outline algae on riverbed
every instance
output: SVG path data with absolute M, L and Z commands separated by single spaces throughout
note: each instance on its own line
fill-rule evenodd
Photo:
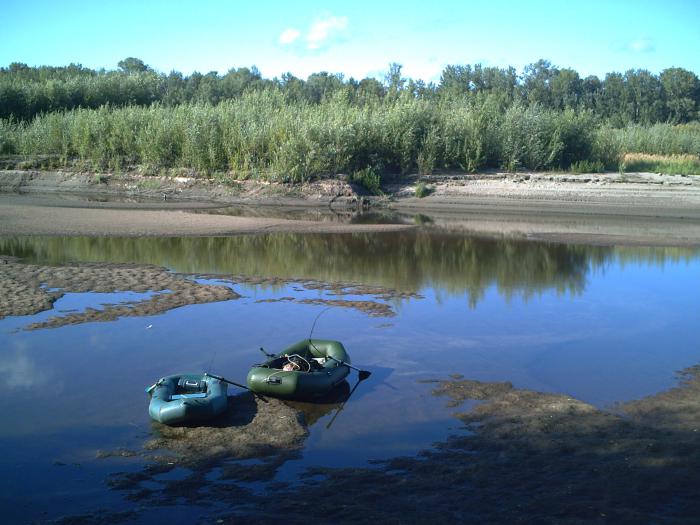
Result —
M 229 287 L 198 283 L 181 275 L 174 274 L 160 267 L 148 265 L 93 263 L 77 263 L 55 266 L 25 264 L 12 257 L 0 257 L 0 319 L 6 316 L 29 315 L 51 309 L 54 302 L 68 292 L 95 292 L 110 293 L 122 291 L 153 292 L 150 298 L 135 302 L 103 305 L 102 309 L 89 308 L 84 311 L 53 316 L 46 320 L 28 325 L 26 329 L 50 328 L 95 321 L 111 321 L 123 317 L 146 316 L 160 313 L 189 304 L 197 304 L 235 299 L 240 296 Z

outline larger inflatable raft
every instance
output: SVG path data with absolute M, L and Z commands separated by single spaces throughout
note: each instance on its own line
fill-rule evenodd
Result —
M 247 385 L 253 392 L 289 399 L 314 397 L 326 394 L 342 382 L 349 373 L 350 359 L 342 344 L 338 341 L 315 339 L 306 339 L 289 347 L 261 364 L 253 366 L 247 375 Z
M 224 412 L 227 407 L 227 384 L 206 374 L 179 374 L 164 377 L 146 390 L 151 396 L 149 407 L 149 415 L 154 420 L 169 425 L 183 425 L 200 422 L 214 417 Z

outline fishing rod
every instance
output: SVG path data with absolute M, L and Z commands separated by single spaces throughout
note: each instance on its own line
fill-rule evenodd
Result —
M 308 337 L 309 341 L 311 341 L 311 338 L 316 325 L 316 323 L 321 316 L 322 315 L 327 311 L 333 308 L 329 306 L 322 310 L 315 318 L 313 323 Z

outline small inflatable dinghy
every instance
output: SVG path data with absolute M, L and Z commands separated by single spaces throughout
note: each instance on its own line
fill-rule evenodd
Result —
M 325 395 L 344 380 L 349 373 L 350 359 L 342 344 L 338 341 L 315 339 L 306 339 L 289 347 L 277 355 L 267 354 L 270 358 L 262 364 L 254 365 L 249 372 L 247 378 L 247 386 L 254 392 L 288 399 L 307 398 Z

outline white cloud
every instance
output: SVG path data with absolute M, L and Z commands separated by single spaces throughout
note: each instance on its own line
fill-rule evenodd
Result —
M 411 61 L 406 61 L 401 75 L 416 80 L 421 79 L 427 82 L 439 82 L 440 77 L 445 64 L 440 63 L 435 60 L 422 60 L 418 58 Z M 402 63 L 399 59 L 397 62 Z
M 288 45 L 294 42 L 300 37 L 301 33 L 297 29 L 293 28 L 287 28 L 280 34 L 279 39 L 279 43 L 283 45 Z
M 328 16 L 325 18 L 316 20 L 311 26 L 304 38 L 307 43 L 307 49 L 312 50 L 318 49 L 335 34 L 345 29 L 348 23 L 348 18 L 345 16 L 338 17 L 334 16 Z
M 632 41 L 628 44 L 628 49 L 634 52 L 642 53 L 654 51 L 655 49 L 654 43 L 652 39 L 647 37 L 643 37 Z

